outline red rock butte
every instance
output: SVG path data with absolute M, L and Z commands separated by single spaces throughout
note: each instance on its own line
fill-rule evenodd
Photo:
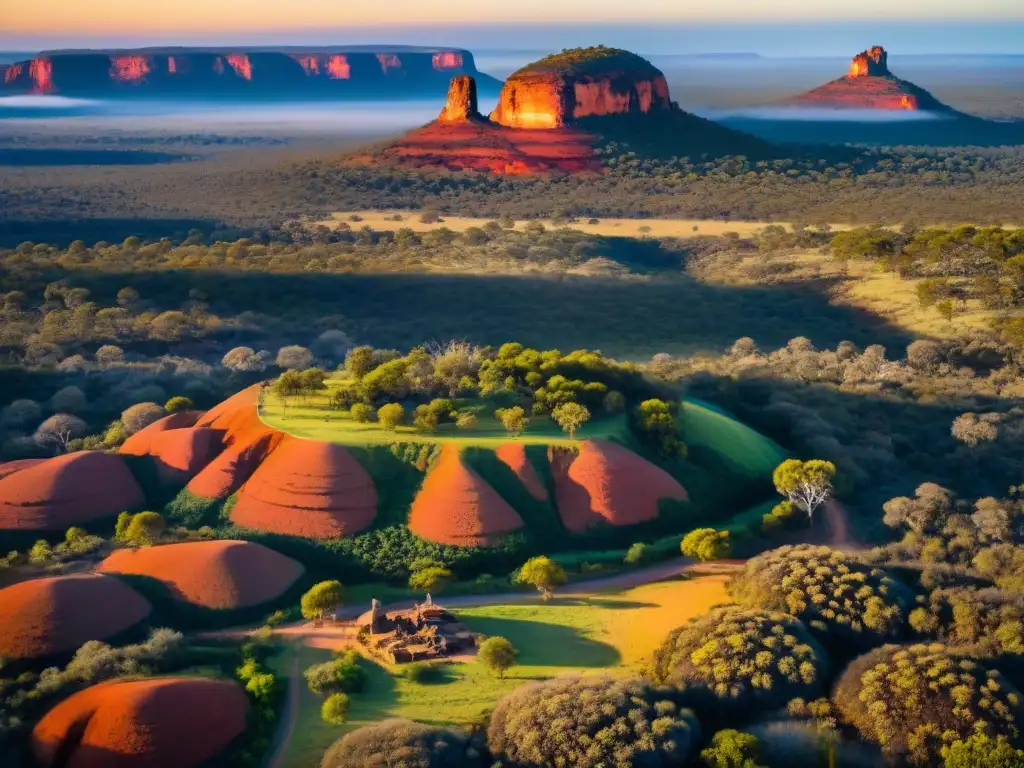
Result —
M 111 554 L 99 565 L 100 572 L 138 575 L 158 579 L 168 587 L 175 598 L 183 602 L 213 609 L 234 609 L 262 604 L 281 596 L 305 571 L 301 564 L 258 543 L 228 540 L 177 543 L 140 549 L 122 549 Z
M 875 46 L 853 57 L 847 75 L 785 101 L 785 105 L 809 108 L 858 109 L 902 111 L 954 112 L 951 108 L 940 102 L 927 91 L 892 74 L 888 67 L 888 53 L 882 46 Z
M 495 490 L 472 469 L 465 464 L 456 445 L 446 444 L 437 460 L 427 474 L 412 504 L 409 521 L 409 529 L 419 537 L 437 543 L 464 546 L 485 546 L 497 544 L 502 536 L 523 527 L 523 519 Z
M 88 641 L 109 639 L 127 630 L 147 617 L 151 609 L 147 600 L 116 578 L 103 575 L 88 574 L 41 578 L 20 582 L 0 590 L 0 616 L 3 620 L 0 636 L 0 656 L 12 659 L 31 658 L 72 652 Z
M 192 677 L 177 677 L 105 682 L 75 693 L 52 709 L 41 719 L 32 731 L 31 748 L 36 761 L 43 768 L 191 768 L 205 763 L 215 757 L 245 730 L 249 704 L 246 694 L 238 684 L 229 680 Z
M 324 539 L 355 534 L 369 527 L 376 516 L 377 494 L 372 478 L 345 447 L 337 444 L 302 439 L 285 435 L 242 486 L 230 515 L 231 521 L 243 527 L 269 532 L 318 539 Z
M 115 454 L 85 451 L 68 454 L 31 465 L 0 479 L 0 530 L 62 531 L 69 527 L 138 508 L 145 502 L 142 491 L 122 457 Z
M 190 411 L 170 415 L 151 424 L 128 438 L 118 451 L 123 455 L 149 456 L 155 464 L 160 480 L 169 485 L 183 485 L 206 466 L 220 446 L 220 435 L 210 428 L 193 426 L 202 415 L 200 412 Z
M 661 499 L 684 500 L 688 498 L 686 490 L 668 473 L 625 447 L 606 440 L 588 440 L 581 443 L 577 453 L 563 449 L 551 449 L 552 469 L 555 480 L 557 508 L 565 526 L 570 532 L 581 532 L 595 525 L 631 525 L 649 521 L 657 518 Z

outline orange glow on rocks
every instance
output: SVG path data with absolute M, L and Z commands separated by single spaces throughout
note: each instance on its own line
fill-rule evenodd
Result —
M 33 83 L 33 93 L 40 94 L 48 94 L 53 92 L 52 71 L 52 62 L 49 57 L 35 59 L 30 62 L 29 73 L 30 78 Z
M 252 68 L 250 60 L 248 56 L 244 54 L 230 54 L 226 56 L 227 62 L 238 76 L 250 81 L 252 80 Z
M 333 55 L 328 59 L 327 70 L 331 79 L 342 80 L 348 80 L 351 76 L 351 68 L 346 56 L 342 55 Z
M 441 52 L 434 55 L 432 60 L 433 68 L 437 70 L 458 69 L 463 66 L 463 57 L 460 53 L 454 52 Z
M 307 75 L 315 76 L 320 74 L 319 60 L 315 56 L 307 55 L 305 56 L 294 56 L 294 60 L 298 62 Z
M 349 80 L 351 76 L 351 68 L 346 56 L 337 54 L 325 56 L 309 54 L 293 56 L 303 69 L 307 76 L 316 77 L 325 76 L 333 80 Z
M 173 56 L 169 56 L 168 61 L 167 68 L 168 74 L 178 74 L 179 72 L 185 70 L 183 66 L 179 64 L 178 60 Z
M 875 46 L 854 57 L 847 77 L 853 78 L 871 76 L 885 76 L 890 75 L 887 64 L 887 53 L 883 47 Z
M 144 80 L 151 70 L 150 64 L 147 58 L 142 56 L 111 56 L 110 76 L 114 81 L 135 83 Z
M 401 61 L 397 55 L 390 53 L 384 53 L 380 54 L 377 54 L 376 57 L 380 63 L 382 70 L 385 74 L 391 69 L 400 68 L 401 66 Z
M 12 83 L 20 77 L 24 70 L 23 64 L 17 63 L 12 65 L 6 70 L 4 78 L 6 84 Z

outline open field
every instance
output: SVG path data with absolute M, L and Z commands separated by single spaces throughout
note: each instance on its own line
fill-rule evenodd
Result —
M 317 764 L 325 749 L 344 733 L 371 722 L 397 716 L 435 724 L 471 724 L 487 711 L 502 694 L 522 684 L 573 672 L 627 671 L 641 667 L 670 630 L 728 600 L 725 589 L 726 575 L 710 575 L 660 582 L 618 592 L 598 592 L 560 596 L 545 603 L 538 598 L 516 603 L 460 609 L 455 612 L 473 631 L 507 637 L 520 652 L 518 665 L 501 681 L 472 660 L 448 665 L 441 681 L 428 684 L 411 683 L 402 677 L 400 668 L 390 669 L 367 660 L 368 684 L 365 693 L 353 695 L 349 724 L 337 727 L 323 722 L 319 712 L 321 699 L 303 687 L 299 704 L 298 725 L 284 755 L 281 768 L 304 768 Z M 330 658 L 329 649 L 296 646 L 301 670 Z

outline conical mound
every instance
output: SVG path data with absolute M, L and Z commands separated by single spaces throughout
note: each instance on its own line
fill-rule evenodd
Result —
M 355 534 L 370 526 L 376 516 L 377 496 L 372 479 L 346 448 L 340 445 L 285 436 L 254 472 L 242 488 L 230 515 L 232 522 L 241 526 L 269 532 L 321 539 Z
M 223 679 L 179 677 L 106 682 L 90 687 L 71 696 L 49 711 L 32 730 L 32 753 L 41 768 L 189 768 L 207 763 L 245 730 L 249 705 L 246 694 L 237 683 Z
M 0 590 L 0 615 L 3 619 L 0 635 L 0 658 L 31 658 L 74 651 L 87 641 L 110 639 L 140 622 L 149 614 L 151 607 L 145 599 L 121 581 L 109 576 L 88 574 L 34 579 L 18 583 Z
M 503 535 L 523 527 L 523 521 L 517 512 L 485 481 L 462 461 L 457 445 L 447 444 L 424 480 L 423 484 L 412 505 L 409 522 L 410 530 L 421 538 L 438 543 L 465 546 L 486 546 L 495 544 Z
M 83 451 L 53 458 L 18 471 L 0 480 L 0 529 L 19 530 L 62 531 L 71 526 L 138 508 L 144 503 L 143 492 L 120 455 L 97 452 Z
M 220 540 L 177 543 L 135 550 L 125 549 L 114 552 L 101 563 L 99 571 L 144 576 L 157 579 L 166 584 L 176 598 L 187 603 L 213 609 L 233 609 L 257 605 L 273 600 L 285 592 L 304 572 L 303 565 L 258 543 L 242 541 Z
M 507 443 L 500 446 L 495 452 L 497 458 L 509 467 L 515 474 L 533 498 L 539 501 L 546 501 L 548 497 L 548 492 L 541 480 L 534 466 L 527 456 L 525 444 L 519 443 Z
M 138 455 L 144 455 L 151 452 L 152 441 L 159 435 L 167 431 L 191 428 L 203 414 L 198 411 L 187 411 L 168 415 L 150 424 L 127 438 L 118 451 L 123 454 Z
M 209 428 L 192 426 L 201 415 L 198 411 L 170 415 L 150 425 L 128 438 L 118 451 L 123 455 L 146 456 L 154 463 L 161 481 L 169 485 L 181 485 L 187 482 L 208 464 L 211 458 L 218 452 L 221 438 L 218 432 Z
M 553 450 L 552 467 L 555 479 L 557 508 L 568 531 L 581 532 L 595 525 L 631 525 L 655 519 L 658 515 L 658 502 L 662 499 L 684 500 L 688 498 L 686 491 L 671 475 L 633 452 L 615 443 L 603 440 L 587 440 L 580 444 L 578 455 Z

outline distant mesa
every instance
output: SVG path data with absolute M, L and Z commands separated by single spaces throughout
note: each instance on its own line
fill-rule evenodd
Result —
M 328 47 L 266 47 L 220 48 L 175 47 L 105 50 L 61 50 L 44 52 L 35 58 L 0 67 L 0 95 L 44 94 L 86 97 L 293 99 L 308 98 L 402 98 L 433 92 L 455 74 L 475 75 L 484 87 L 496 93 L 501 82 L 479 72 L 469 50 L 402 46 Z
M 685 489 L 668 473 L 625 447 L 609 441 L 593 439 L 582 442 L 577 453 L 563 449 L 552 449 L 552 470 L 555 480 L 557 507 L 565 527 L 572 532 L 582 532 L 596 525 L 631 525 L 654 520 L 659 514 L 659 502 L 664 499 L 686 500 L 688 495 Z
M 118 579 L 103 575 L 88 574 L 41 578 L 20 582 L 0 590 L 0 614 L 3 618 L 3 628 L 0 632 L 0 657 L 12 659 L 33 658 L 74 651 L 87 641 L 109 639 L 127 630 L 147 617 L 151 609 L 147 600 Z
M 121 456 L 95 451 L 83 451 L 64 455 L 29 465 L 0 479 L 0 530 L 64 531 L 69 527 L 141 507 L 144 501 L 143 492 Z
M 463 546 L 483 546 L 494 545 L 505 535 L 523 527 L 523 520 L 507 501 L 476 472 L 465 463 L 457 445 L 445 444 L 437 460 L 428 472 L 412 505 L 409 521 L 409 529 L 419 537 L 436 543 Z
M 74 694 L 49 711 L 33 729 L 31 743 L 33 755 L 41 768 L 151 768 L 157 766 L 189 768 L 205 764 L 214 758 L 245 730 L 249 705 L 245 692 L 233 681 L 209 678 L 171 677 L 100 683 Z
M 953 109 L 939 101 L 927 91 L 892 74 L 888 67 L 888 53 L 882 46 L 876 46 L 854 56 L 847 75 L 814 89 L 787 100 L 786 104 L 791 106 L 821 108 L 920 111 L 954 113 Z
M 761 157 L 772 152 L 769 144 L 684 112 L 671 100 L 665 76 L 647 60 L 626 51 L 600 46 L 591 48 L 567 50 L 524 67 L 509 77 L 500 93 L 497 106 L 487 119 L 477 112 L 473 77 L 465 75 L 452 79 L 445 107 L 437 120 L 375 150 L 357 152 L 345 158 L 347 163 L 473 171 L 511 175 L 558 173 L 599 173 L 604 169 L 600 150 L 610 139 L 626 143 L 639 154 L 670 157 L 709 154 L 742 154 Z
M 177 543 L 139 549 L 124 549 L 113 552 L 100 564 L 99 571 L 106 573 L 145 576 L 159 580 L 167 586 L 175 599 L 189 604 L 217 610 L 228 610 L 258 605 L 272 600 L 283 594 L 305 571 L 301 564 L 258 543 L 228 540 Z
M 358 533 L 372 525 L 377 509 L 377 495 L 372 477 L 343 445 L 302 439 L 286 435 L 259 465 L 242 487 L 230 514 L 231 521 L 240 526 L 257 530 L 316 539 L 326 539 Z

